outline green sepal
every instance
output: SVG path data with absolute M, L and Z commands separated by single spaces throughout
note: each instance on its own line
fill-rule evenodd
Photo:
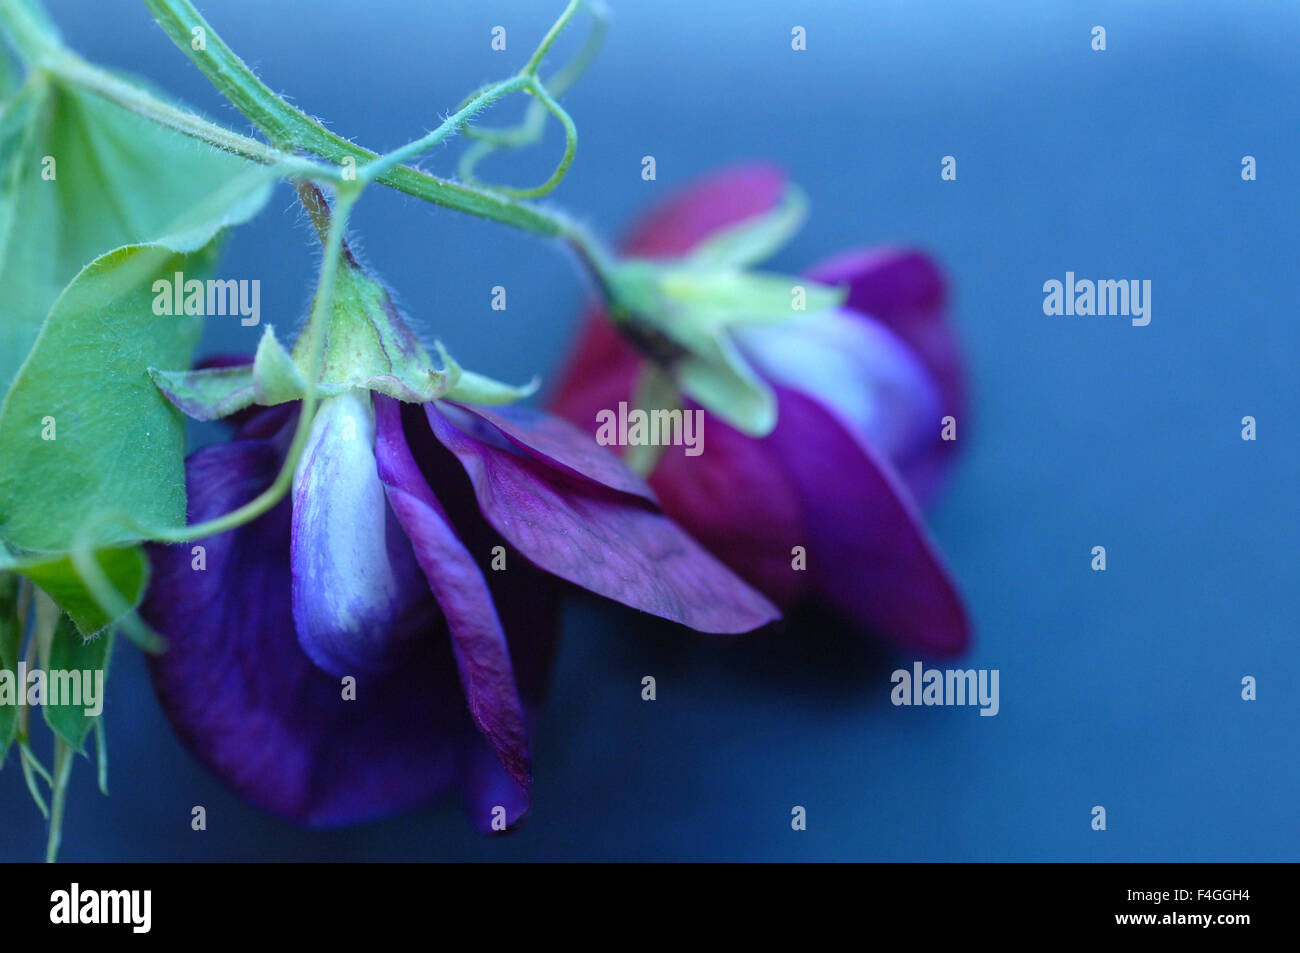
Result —
M 709 267 L 749 267 L 766 260 L 786 245 L 807 218 L 807 196 L 796 186 L 790 185 L 779 203 L 768 212 L 745 219 L 738 223 L 716 231 L 693 248 L 687 257 L 693 263 Z
M 704 349 L 689 355 L 674 365 L 673 372 L 681 391 L 729 425 L 751 437 L 760 438 L 769 435 L 777 423 L 777 401 L 771 388 L 742 357 L 729 336 L 719 334 L 709 340 Z
M 642 367 L 638 376 L 636 389 L 629 406 L 651 413 L 656 410 L 676 410 L 682 407 L 681 394 L 673 378 L 651 362 L 646 362 Z M 641 476 L 648 477 L 653 471 L 665 448 L 663 444 L 655 442 L 628 444 L 624 451 L 623 458 L 628 467 Z
M 505 405 L 528 397 L 536 392 L 540 385 L 540 378 L 536 377 L 523 386 L 510 385 L 462 368 L 447 351 L 441 342 L 435 342 L 436 347 L 450 383 L 444 396 L 450 400 L 471 404 L 490 405 Z
M 278 341 L 272 326 L 268 325 L 259 343 L 252 366 L 252 386 L 256 403 L 268 406 L 300 399 L 306 394 L 307 385 L 288 350 Z
M 328 320 L 317 389 L 324 398 L 357 388 L 368 389 L 408 403 L 424 403 L 444 397 L 469 403 L 506 404 L 528 396 L 537 390 L 537 380 L 518 388 L 463 369 L 438 342 L 436 346 L 442 367 L 435 369 L 429 354 L 408 327 L 405 318 L 382 283 L 369 274 L 345 248 L 335 282 L 332 311 Z M 311 329 L 307 328 L 299 337 L 293 349 L 293 360 L 302 378 L 310 378 Z
M 306 385 L 291 355 L 276 338 L 273 327 L 269 325 L 264 330 L 253 363 L 226 367 L 216 367 L 185 371 L 166 371 L 150 368 L 149 373 L 155 385 L 169 401 L 193 419 L 207 421 L 223 418 L 254 405 L 270 406 L 300 399 L 305 395 Z

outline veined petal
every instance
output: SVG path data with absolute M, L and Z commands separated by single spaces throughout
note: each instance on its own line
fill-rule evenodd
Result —
M 190 544 L 149 547 L 154 576 L 140 612 L 169 641 L 167 652 L 149 659 L 155 688 L 167 717 L 190 751 L 234 790 L 259 807 L 311 826 L 332 826 L 360 822 L 410 808 L 452 788 L 461 775 L 463 735 L 472 733 L 447 649 L 428 640 L 394 672 L 381 676 L 357 675 L 354 699 L 346 698 L 340 680 L 322 671 L 303 653 L 294 634 L 290 598 L 290 505 L 287 499 L 260 518 L 237 529 Z M 233 442 L 205 446 L 187 461 L 189 520 L 195 522 L 219 516 L 243 504 L 270 485 L 281 464 L 295 418 L 288 407 L 259 413 Z
M 338 676 L 386 670 L 408 649 L 420 620 L 419 609 L 428 592 L 408 541 L 389 508 L 383 486 L 376 471 L 373 410 L 366 392 L 348 391 L 322 401 L 294 479 L 292 543 L 293 615 L 302 649 L 322 668 Z
M 532 781 L 524 714 L 514 676 L 508 645 L 483 573 L 458 536 L 419 469 L 402 432 L 400 402 L 376 394 L 377 440 L 376 451 L 379 476 L 390 504 L 413 547 L 414 554 L 446 618 L 457 665 L 473 719 L 515 782 L 526 792 Z
M 868 446 L 856 439 L 813 400 L 794 390 L 779 388 L 782 423 L 768 440 L 801 492 L 807 530 L 808 571 L 814 575 L 825 600 L 872 631 L 904 647 L 936 655 L 960 653 L 969 644 L 969 624 L 962 602 L 904 487 L 888 463 L 878 458 Z
M 616 454 L 596 443 L 592 436 L 557 416 L 519 405 L 491 408 L 456 403 L 454 405 L 494 427 L 515 446 L 536 459 L 573 477 L 654 502 L 654 494 L 648 485 L 622 462 Z
M 527 455 L 476 440 L 448 418 L 465 416 L 457 407 L 432 403 L 424 407 L 435 437 L 460 460 L 473 485 L 480 508 L 490 524 L 532 563 L 563 579 L 630 606 L 708 632 L 745 632 L 771 621 L 780 614 L 771 603 L 732 573 L 659 511 L 640 500 L 577 481 Z

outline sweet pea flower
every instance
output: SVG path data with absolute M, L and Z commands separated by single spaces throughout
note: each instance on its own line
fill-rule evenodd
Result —
M 471 819 L 484 832 L 515 825 L 528 809 L 532 772 L 527 735 L 542 697 L 556 636 L 557 596 L 571 585 L 704 632 L 744 633 L 777 618 L 778 611 L 663 514 L 648 486 L 608 451 L 561 418 L 517 406 L 478 406 L 463 395 L 499 393 L 482 378 L 434 371 L 383 287 L 369 278 L 345 245 L 335 322 L 330 326 L 317 410 L 288 495 L 268 512 L 242 526 L 190 544 L 153 548 L 153 578 L 140 612 L 170 643 L 150 664 L 164 710 L 188 748 L 237 792 L 256 805 L 310 826 L 335 826 L 391 814 L 458 787 L 466 796 Z M 254 362 L 153 375 L 163 391 L 179 408 L 201 419 L 239 415 L 234 439 L 202 448 L 187 459 L 188 518 L 195 523 L 232 511 L 271 486 L 287 455 L 300 414 L 301 359 L 281 350 L 269 330 Z
M 775 424 L 746 434 L 710 409 L 704 417 L 705 451 L 694 457 L 672 446 L 661 450 L 647 479 L 664 510 L 731 568 L 785 608 L 804 600 L 822 601 L 861 628 L 909 650 L 939 656 L 960 653 L 970 642 L 967 615 L 947 569 L 921 521 L 918 505 L 931 498 L 950 463 L 965 408 L 960 355 L 946 318 L 944 278 L 931 260 L 915 250 L 880 248 L 844 253 L 808 271 L 809 281 L 842 288 L 841 302 L 780 323 L 732 321 L 726 344 L 774 395 Z M 636 262 L 689 262 L 724 233 L 729 248 L 748 226 L 761 238 L 789 190 L 782 171 L 763 164 L 728 170 L 689 188 L 650 216 L 632 235 L 624 250 Z M 637 399 L 645 373 L 675 374 L 682 354 L 636 323 L 598 310 L 590 315 L 549 406 L 578 426 L 595 433 L 602 412 Z M 672 329 L 677 318 L 670 310 L 662 325 Z M 697 406 L 684 386 L 687 410 Z

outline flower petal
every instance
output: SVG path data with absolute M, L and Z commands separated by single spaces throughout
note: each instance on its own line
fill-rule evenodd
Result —
M 471 822 L 480 833 L 491 834 L 514 829 L 527 815 L 530 805 L 528 788 L 520 785 L 503 767 L 494 751 L 480 738 L 467 738 L 465 757 L 466 761 L 463 789 L 466 810 Z
M 693 537 L 735 572 L 781 606 L 790 606 L 804 593 L 809 573 L 794 569 L 792 546 L 807 542 L 798 489 L 785 474 L 782 463 L 767 440 L 754 440 L 714 417 L 706 415 L 704 425 L 708 434 L 708 452 L 690 458 L 678 447 L 665 448 L 650 479 L 665 513 L 682 527 L 689 527 Z
M 663 511 L 737 574 L 782 607 L 793 604 L 804 589 L 809 574 L 793 570 L 790 539 L 806 539 L 797 492 L 766 443 L 748 437 L 708 413 L 703 426 L 708 435 L 707 452 L 688 458 L 681 447 L 664 447 L 649 481 Z M 595 359 L 597 353 L 616 355 L 629 347 L 599 314 L 588 325 L 579 348 L 552 401 L 552 407 L 581 429 L 586 428 L 594 440 L 597 413 L 631 399 L 636 375 L 636 359 L 626 371 L 614 362 Z M 594 356 L 589 363 L 583 357 L 589 353 Z
M 339 676 L 390 668 L 408 648 L 422 619 L 419 610 L 428 593 L 409 544 L 391 513 L 376 468 L 374 449 L 374 420 L 369 397 L 361 392 L 349 391 L 322 401 L 313 423 L 311 436 L 294 477 L 292 542 L 293 610 L 296 629 L 304 651 L 323 669 Z
M 727 569 L 665 516 L 638 499 L 573 480 L 522 453 L 514 453 L 472 438 L 448 418 L 465 417 L 454 405 L 425 404 L 426 415 L 436 438 L 459 459 L 470 479 L 484 516 L 525 558 L 554 575 L 622 603 L 706 632 L 745 632 L 777 618 L 776 608 Z
M 788 326 L 744 328 L 736 332 L 743 351 L 769 380 L 800 391 L 814 399 L 879 452 L 900 467 L 929 450 L 940 431 L 940 400 L 935 382 L 911 349 L 889 330 L 872 319 L 835 309 L 812 314 Z
M 513 780 L 526 791 L 532 781 L 523 709 L 515 681 L 508 645 L 489 588 L 480 568 L 457 535 L 417 465 L 403 435 L 400 402 L 377 394 L 375 398 L 378 473 L 390 504 L 413 547 L 415 555 L 446 618 L 454 652 L 471 715 Z
M 534 458 L 571 476 L 655 502 L 653 492 L 645 482 L 624 464 L 616 454 L 596 443 L 592 436 L 557 416 L 519 405 L 491 408 L 457 403 L 454 405 L 492 425 L 514 445 Z
M 149 660 L 156 692 L 178 735 L 199 759 L 242 796 L 262 808 L 311 826 L 332 826 L 369 820 L 415 806 L 453 787 L 460 773 L 462 738 L 472 731 L 456 681 L 449 650 L 429 639 L 395 671 L 385 676 L 357 675 L 355 700 L 346 700 L 339 679 L 320 670 L 303 653 L 294 634 L 290 598 L 290 505 L 286 499 L 262 517 L 233 531 L 201 540 L 203 564 L 193 544 L 149 548 L 154 572 L 141 614 L 169 640 L 168 651 Z M 206 446 L 186 461 L 190 521 L 200 521 L 229 512 L 269 486 L 281 464 L 294 417 L 287 407 L 260 413 L 234 442 Z
M 627 253 L 643 257 L 668 257 L 682 255 L 717 230 L 771 210 L 780 202 L 785 193 L 787 178 L 779 167 L 759 162 L 728 168 L 696 182 L 677 193 L 642 222 L 624 245 Z
M 848 284 L 849 292 L 846 307 L 876 319 L 888 327 L 914 349 L 939 383 L 943 395 L 941 413 L 959 416 L 965 409 L 961 352 L 946 313 L 947 288 L 943 274 L 929 256 L 915 250 L 885 247 L 847 252 L 817 265 L 808 272 L 810 278 L 831 284 Z
M 959 654 L 969 643 L 969 624 L 960 597 L 897 475 L 864 443 L 857 440 L 813 400 L 787 388 L 779 388 L 781 424 L 768 440 L 800 490 L 809 534 L 807 545 L 809 573 L 814 573 L 823 597 L 833 606 L 884 637 L 910 649 L 938 655 Z

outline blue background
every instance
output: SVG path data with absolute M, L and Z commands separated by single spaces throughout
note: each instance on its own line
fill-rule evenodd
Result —
M 919 242 L 946 263 L 954 285 L 954 317 L 969 356 L 975 405 L 960 434 L 966 452 L 930 523 L 970 604 L 978 641 L 964 665 L 1001 670 L 1001 714 L 988 719 L 967 708 L 892 708 L 888 673 L 912 659 L 860 646 L 825 622 L 730 641 L 664 630 L 617 607 L 579 603 L 569 614 L 552 697 L 535 748 L 537 783 L 531 822 L 504 840 L 472 834 L 454 799 L 381 823 L 335 832 L 304 832 L 241 803 L 182 750 L 156 706 L 138 652 L 124 642 L 115 655 L 107 712 L 112 797 L 97 796 L 90 765 L 78 763 L 65 828 L 64 859 L 804 858 L 1108 860 L 1297 858 L 1300 853 L 1296 548 L 1300 329 L 1296 295 L 1300 8 L 1295 2 L 931 3 L 624 0 L 598 64 L 565 101 L 581 128 L 577 163 L 552 199 L 611 236 L 678 184 L 733 160 L 762 157 L 783 163 L 811 196 L 811 223 L 772 265 L 791 271 L 853 244 Z M 202 6 L 216 28 L 275 88 L 359 143 L 389 149 L 430 129 L 473 87 L 517 69 L 563 3 L 211 0 Z M 577 325 L 585 286 L 560 251 L 524 234 L 376 189 L 355 215 L 367 254 L 428 338 L 439 335 L 465 365 L 511 380 L 554 370 Z M 71 44 L 95 60 L 140 72 L 242 131 L 249 128 L 156 28 L 140 2 L 60 0 L 49 5 Z M 317 252 L 285 186 L 257 221 L 232 237 L 222 268 L 228 277 L 261 278 L 263 322 L 296 326 L 311 292 Z M 1151 279 L 1154 319 L 1045 317 L 1041 284 L 1070 270 L 1082 277 Z M 39 859 L 45 834 L 13 756 L 0 776 L 0 858 Z M 519 183 L 541 180 L 560 149 L 555 131 L 529 156 L 489 162 L 483 173 Z M 204 347 L 251 350 L 261 328 L 215 327 Z M 427 169 L 451 174 L 459 144 L 426 158 Z M 508 287 L 509 311 L 489 310 L 490 288 Z M 639 700 L 642 675 L 658 677 L 658 701 Z M 490 51 L 489 30 L 506 25 L 508 52 Z M 207 806 L 208 831 L 189 830 L 193 804 Z M 958 181 L 939 180 L 941 156 L 957 157 Z M 808 50 L 790 51 L 791 25 L 807 27 Z M 1091 546 L 1107 547 L 1108 571 L 1090 571 Z M 1094 23 L 1108 28 L 1108 51 L 1089 49 Z M 658 181 L 640 180 L 642 155 L 657 157 Z M 1258 701 L 1240 700 L 1242 676 L 1258 678 Z M 1090 830 L 1092 806 L 1107 807 L 1108 831 Z M 807 807 L 808 830 L 791 831 L 791 806 Z M 1259 440 L 1242 442 L 1240 419 L 1257 417 Z M 1257 157 L 1259 181 L 1242 182 L 1239 162 Z

